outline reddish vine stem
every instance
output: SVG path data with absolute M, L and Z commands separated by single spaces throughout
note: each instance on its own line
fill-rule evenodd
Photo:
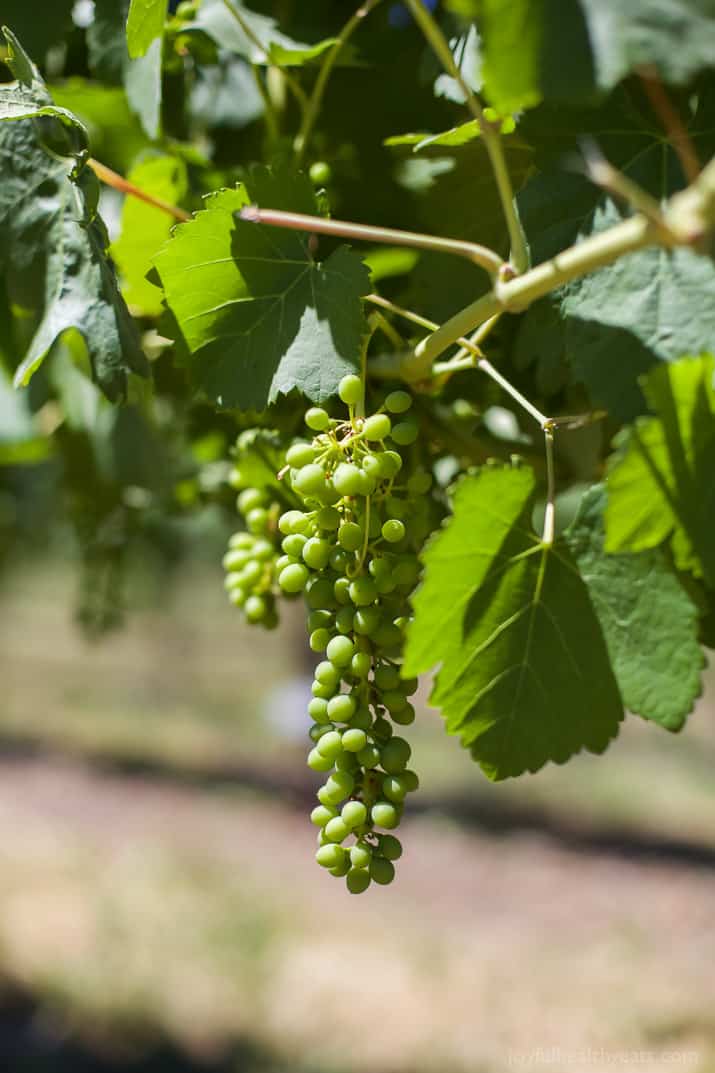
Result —
M 640 74 L 644 89 L 655 112 L 659 118 L 673 147 L 679 158 L 685 175 L 689 184 L 696 180 L 701 170 L 701 164 L 695 147 L 682 119 L 667 93 L 654 68 L 649 67 L 641 69 Z
M 140 200 L 170 215 L 179 221 L 185 222 L 191 219 L 191 214 L 178 206 L 171 204 L 160 199 L 133 184 L 119 174 L 93 158 L 89 158 L 88 164 L 103 183 L 127 195 Z

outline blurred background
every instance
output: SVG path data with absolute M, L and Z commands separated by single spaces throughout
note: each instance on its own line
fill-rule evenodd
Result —
M 395 884 L 355 898 L 313 863 L 315 833 L 307 818 L 316 784 L 305 764 L 304 698 L 308 665 L 297 617 L 272 634 L 246 626 L 224 600 L 217 533 L 208 528 L 202 549 L 161 581 L 134 566 L 126 576 L 127 623 L 124 631 L 92 644 L 70 619 L 76 575 L 61 546 L 29 560 L 18 555 L 3 576 L 0 738 L 0 1067 L 6 1073 L 278 1073 L 442 1073 L 529 1068 L 606 1070 L 630 1062 L 646 1069 L 715 1070 L 715 737 L 712 687 L 679 737 L 631 718 L 604 758 L 585 756 L 510 784 L 491 785 L 443 730 L 423 685 L 415 732 L 415 763 L 423 784 L 404 826 L 405 853 Z

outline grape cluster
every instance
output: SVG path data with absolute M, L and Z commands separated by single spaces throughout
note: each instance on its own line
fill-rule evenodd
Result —
M 316 668 L 312 687 L 309 767 L 327 776 L 310 819 L 320 829 L 317 861 L 335 876 L 345 876 L 349 892 L 360 893 L 372 882 L 389 884 L 402 849 L 397 838 L 387 833 L 399 825 L 406 795 L 418 788 L 418 777 L 408 766 L 412 749 L 404 738 L 394 733 L 394 727 L 412 724 L 416 714 L 409 700 L 418 683 L 401 679 L 399 663 L 409 611 L 408 598 L 420 574 L 416 553 L 430 527 L 426 497 L 432 477 L 421 467 L 407 467 L 400 451 L 415 441 L 418 427 L 406 414 L 412 403 L 410 394 L 397 390 L 387 396 L 383 410 L 364 418 L 357 414 L 364 392 L 360 378 L 349 374 L 340 383 L 339 396 L 350 407 L 348 420 L 334 420 L 321 408 L 310 408 L 305 419 L 314 439 L 294 443 L 285 454 L 292 488 L 303 502 L 304 509 L 284 512 L 278 521 L 283 553 L 275 564 L 280 589 L 287 594 L 303 593 L 309 609 L 310 648 L 325 655 Z
M 230 537 L 228 550 L 223 559 L 223 566 L 226 571 L 225 584 L 229 599 L 234 606 L 241 608 L 247 622 L 260 625 L 270 629 L 277 625 L 278 619 L 275 602 L 276 578 L 276 568 L 279 555 L 276 545 L 276 521 L 281 508 L 266 489 L 251 487 L 242 490 L 237 497 L 237 507 L 244 519 L 247 530 L 236 532 Z

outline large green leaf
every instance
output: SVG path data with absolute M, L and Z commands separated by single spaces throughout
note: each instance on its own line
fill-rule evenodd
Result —
M 126 197 L 122 211 L 120 236 L 112 245 L 112 255 L 119 269 L 123 282 L 122 292 L 127 303 L 146 315 L 158 316 L 162 309 L 161 291 L 145 278 L 152 265 L 152 259 L 169 236 L 173 220 L 166 212 L 135 198 Z M 128 179 L 140 189 L 153 196 L 170 204 L 179 204 L 186 193 L 187 181 L 185 164 L 174 156 L 157 156 L 142 161 L 130 172 Z
M 155 260 L 168 303 L 191 353 L 190 367 L 196 383 L 221 406 L 260 410 L 280 396 L 296 388 L 313 401 L 323 401 L 335 393 L 340 378 L 358 365 L 364 324 L 360 298 L 369 291 L 369 273 L 360 258 L 346 247 L 340 247 L 321 263 L 312 258 L 307 234 L 258 225 L 238 219 L 240 209 L 252 201 L 264 206 L 316 214 L 316 198 L 307 179 L 259 167 L 237 189 L 220 191 L 207 199 L 206 208 L 190 222 L 180 226 Z
M 108 242 L 104 226 L 96 211 L 98 184 L 92 172 L 78 164 L 64 128 L 53 116 L 36 120 L 21 120 L 0 125 L 0 157 L 3 169 L 3 182 L 0 186 L 0 274 L 6 274 L 18 304 L 31 305 L 27 312 L 35 315 L 38 323 L 16 375 L 16 383 L 27 383 L 54 343 L 65 331 L 78 330 L 85 340 L 97 382 L 111 399 L 124 395 L 128 371 L 146 372 L 146 361 L 139 345 L 137 334 L 117 286 L 113 267 L 107 256 Z M 26 102 L 30 92 L 38 106 L 52 103 L 35 70 L 31 86 L 25 85 L 22 93 Z M 28 78 L 25 66 L 19 67 Z
M 133 59 L 144 56 L 154 41 L 162 37 L 167 14 L 168 0 L 131 0 L 126 29 L 128 54 Z
M 600 753 L 617 733 L 623 710 L 601 630 L 587 591 L 567 548 L 542 546 L 530 526 L 536 485 L 530 470 L 489 467 L 459 482 L 454 499 L 454 512 L 445 529 L 431 540 L 424 554 L 425 578 L 414 599 L 414 621 L 409 634 L 404 671 L 409 676 L 441 663 L 431 700 L 443 709 L 448 732 L 458 735 L 490 778 L 499 779 L 539 769 L 547 761 L 563 762 L 584 747 Z
M 204 0 L 195 20 L 184 28 L 188 32 L 199 30 L 205 32 L 222 48 L 233 52 L 258 65 L 270 63 L 279 66 L 301 66 L 317 58 L 335 43 L 335 38 L 327 38 L 314 44 L 307 44 L 294 40 L 280 31 L 275 19 L 252 11 L 238 0 Z
M 544 350 L 543 326 L 560 328 L 563 348 L 575 378 L 586 385 L 595 404 L 607 407 L 617 419 L 627 421 L 645 410 L 645 401 L 637 378 L 657 362 L 672 361 L 685 352 L 697 352 L 708 347 L 715 336 L 715 264 L 687 249 L 670 250 L 658 246 L 631 255 L 569 284 L 543 301 L 555 310 L 555 319 L 544 316 L 543 308 L 528 311 L 518 332 L 521 350 Z M 524 127 L 537 144 L 544 169 L 519 195 L 520 212 L 528 234 L 534 264 L 554 256 L 566 246 L 605 229 L 623 219 L 622 207 L 585 177 L 563 170 L 563 160 L 576 151 L 579 133 L 595 137 L 606 156 L 628 176 L 661 201 L 684 184 L 677 157 L 659 132 L 631 110 L 625 97 L 618 97 L 602 111 L 586 112 L 541 108 Z M 704 160 L 715 147 L 715 109 L 705 96 L 693 121 L 693 140 Z
M 622 432 L 616 440 L 618 449 L 609 462 L 607 481 L 606 547 L 609 552 L 636 551 L 655 547 L 670 537 L 674 556 L 679 567 L 702 576 L 710 587 L 715 588 L 715 428 L 715 360 L 711 355 L 686 359 L 652 370 L 642 383 L 655 417 L 639 418 L 633 427 Z
M 603 630 L 611 662 L 624 704 L 629 710 L 672 730 L 680 730 L 701 689 L 700 677 L 704 661 L 698 642 L 698 611 L 669 566 L 661 550 L 649 550 L 634 554 L 606 554 L 604 547 L 604 523 L 605 491 L 603 485 L 595 485 L 583 498 L 579 512 L 566 535 L 567 541 L 587 588 Z

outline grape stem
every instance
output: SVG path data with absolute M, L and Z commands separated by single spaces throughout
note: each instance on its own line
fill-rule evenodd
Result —
M 449 75 L 456 81 L 465 97 L 466 104 L 478 124 L 491 165 L 509 234 L 511 247 L 510 259 L 517 272 L 524 272 L 528 266 L 528 254 L 525 234 L 515 206 L 513 191 L 498 128 L 485 117 L 480 101 L 464 78 L 445 37 L 431 13 L 421 0 L 406 0 L 406 4 L 427 41 Z
M 554 454 L 554 429 L 552 425 L 544 428 L 547 478 L 547 494 L 542 536 L 542 542 L 546 547 L 554 544 L 555 522 L 555 477 Z
M 190 213 L 179 207 L 164 201 L 138 187 L 119 174 L 95 159 L 90 157 L 88 163 L 100 181 L 126 195 L 140 200 L 170 215 L 179 221 L 185 222 L 191 219 Z
M 305 214 L 287 212 L 250 205 L 240 209 L 239 217 L 244 221 L 296 230 L 421 249 L 459 255 L 480 266 L 496 278 L 506 264 L 497 253 L 485 246 L 465 241 L 406 231 L 379 227 Z

